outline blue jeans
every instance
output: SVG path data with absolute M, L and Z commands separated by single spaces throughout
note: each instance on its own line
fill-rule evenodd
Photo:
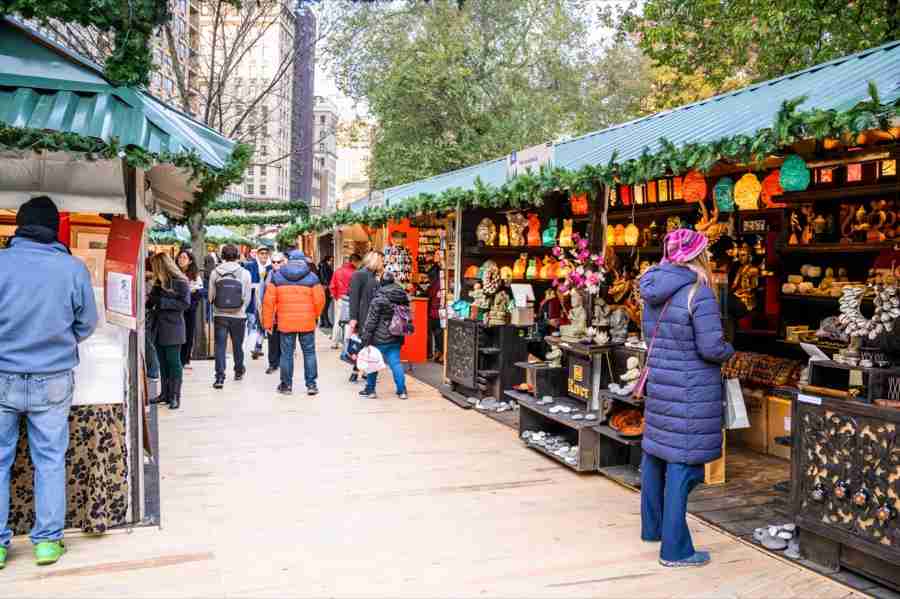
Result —
M 280 333 L 281 343 L 280 374 L 281 382 L 284 386 L 291 387 L 293 382 L 294 354 L 295 342 L 298 341 L 303 355 L 304 374 L 305 382 L 307 388 L 315 387 L 317 379 L 317 360 L 315 348 L 315 331 L 296 333 Z
M 65 457 L 69 442 L 69 415 L 74 389 L 74 376 L 72 370 L 57 373 L 31 375 L 0 373 L 0 546 L 8 547 L 13 533 L 8 527 L 10 492 L 10 472 L 14 461 L 19 434 L 20 419 L 24 415 L 27 420 L 27 434 L 31 458 L 34 465 L 35 522 L 31 532 L 32 543 L 62 540 L 66 511 L 66 470 Z
M 245 372 L 243 347 L 245 328 L 245 319 L 217 316 L 214 320 L 214 343 L 215 365 L 215 377 L 224 381 L 226 368 L 227 339 L 231 337 L 234 359 L 234 368 L 235 374 L 241 374 Z
M 382 344 L 374 346 L 382 353 L 385 362 L 391 371 L 393 376 L 397 394 L 406 394 L 405 373 L 400 358 L 401 344 Z M 366 390 L 370 392 L 374 392 L 377 384 L 378 371 L 367 374 Z
M 641 538 L 646 541 L 662 541 L 660 558 L 667 561 L 677 561 L 687 559 L 695 553 L 686 519 L 686 514 L 688 495 L 704 478 L 704 465 L 692 465 L 677 463 L 670 463 L 648 454 L 644 452 L 641 464 L 641 519 L 642 523 Z

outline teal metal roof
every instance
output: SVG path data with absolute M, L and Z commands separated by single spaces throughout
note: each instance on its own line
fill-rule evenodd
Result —
M 619 162 L 639 157 L 645 147 L 652 153 L 659 149 L 659 140 L 663 137 L 678 146 L 694 142 L 707 142 L 740 134 L 750 134 L 772 125 L 783 101 L 807 96 L 799 110 L 824 109 L 845 110 L 868 98 L 868 81 L 875 81 L 883 102 L 888 103 L 900 99 L 900 40 L 809 68 L 802 71 L 612 127 L 554 145 L 554 165 L 569 169 L 578 169 L 585 165 L 607 164 L 615 151 Z M 494 185 L 501 185 L 506 179 L 506 159 L 502 158 L 385 190 L 385 197 L 391 203 L 423 193 L 438 193 L 451 188 L 472 189 L 476 178 Z
M 76 133 L 109 141 L 117 137 L 122 144 L 136 146 L 152 152 L 180 152 L 195 151 L 202 160 L 213 168 L 221 168 L 232 152 L 234 143 L 213 130 L 162 102 L 143 90 L 113 86 L 104 79 L 97 67 L 12 20 L 0 20 L 0 121 L 12 126 Z

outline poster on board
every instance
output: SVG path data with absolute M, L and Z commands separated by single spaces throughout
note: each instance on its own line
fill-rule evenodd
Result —
M 529 170 L 534 173 L 538 172 L 541 166 L 552 166 L 554 155 L 554 147 L 552 143 L 545 143 L 520 150 L 512 153 L 508 156 L 507 163 L 507 177 L 512 178 L 522 174 Z
M 141 221 L 115 217 L 111 224 L 106 252 L 104 285 L 106 316 L 108 322 L 131 330 L 137 330 L 137 293 L 138 287 L 136 279 L 140 271 L 139 265 L 144 226 Z

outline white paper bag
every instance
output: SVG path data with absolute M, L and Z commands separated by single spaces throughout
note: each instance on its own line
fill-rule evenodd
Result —
M 376 372 L 386 368 L 386 364 L 380 351 L 373 345 L 368 345 L 359 352 L 357 359 L 357 368 L 362 372 L 366 374 Z
M 724 412 L 725 428 L 731 430 L 749 428 L 750 426 L 743 395 L 739 380 L 734 378 L 725 380 L 724 390 L 725 400 Z

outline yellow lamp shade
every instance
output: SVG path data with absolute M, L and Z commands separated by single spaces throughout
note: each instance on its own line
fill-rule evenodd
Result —
M 747 173 L 740 178 L 736 184 L 734 190 L 734 196 L 735 202 L 740 210 L 756 210 L 759 206 L 758 201 L 762 187 L 757 177 L 751 173 Z

